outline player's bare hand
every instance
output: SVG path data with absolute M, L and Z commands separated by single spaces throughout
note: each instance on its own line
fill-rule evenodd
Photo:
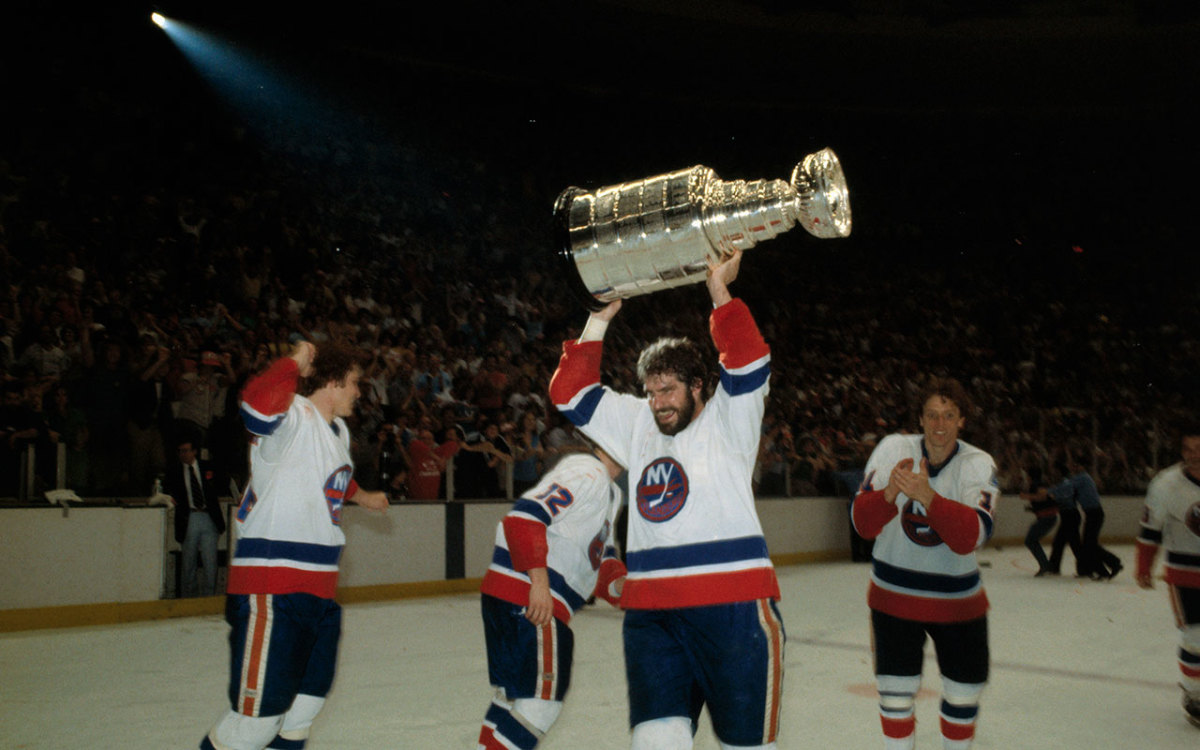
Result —
M 707 285 L 710 295 L 715 306 L 721 306 L 733 298 L 727 288 L 736 278 L 739 271 L 743 251 L 736 250 L 718 262 L 710 258 L 708 262 Z
M 1141 588 L 1149 590 L 1155 588 L 1153 577 L 1150 573 L 1136 576 L 1137 585 Z
M 607 323 L 613 319 L 622 306 L 622 299 L 616 299 L 609 303 L 601 310 L 591 313 L 591 317 L 601 320 Z
M 707 262 L 708 268 L 707 277 L 725 284 L 733 283 L 738 274 L 743 253 L 741 250 L 734 250 L 719 261 L 709 258 Z
M 540 585 L 536 583 L 530 587 L 528 607 L 526 607 L 525 616 L 533 625 L 542 626 L 549 624 L 553 618 L 553 598 L 548 585 Z
M 902 490 L 898 481 L 899 476 L 905 474 L 911 475 L 914 464 L 914 460 L 910 458 L 905 458 L 898 462 L 893 468 L 889 476 L 889 480 L 888 484 L 884 489 L 884 498 L 890 503 L 895 503 L 898 496 Z
M 917 472 L 902 472 L 898 474 L 893 473 L 893 478 L 897 482 L 899 490 L 909 497 L 915 499 L 928 506 L 932 501 L 934 493 L 930 484 L 927 459 L 922 458 Z
M 292 351 L 289 356 L 296 361 L 299 367 L 301 377 L 308 377 L 312 372 L 312 364 L 316 355 L 316 349 L 315 345 L 308 341 L 300 341 L 295 344 Z
M 368 509 L 382 512 L 386 512 L 389 506 L 389 502 L 386 493 L 379 491 L 369 491 L 361 489 L 353 495 L 350 500 L 363 507 Z

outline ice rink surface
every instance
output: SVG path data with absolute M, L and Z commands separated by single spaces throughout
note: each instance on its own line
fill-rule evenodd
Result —
M 1200 733 L 1182 717 L 1176 667 L 1177 634 L 1164 588 L 1140 591 L 1131 578 L 1133 547 L 1115 547 L 1127 568 L 1111 583 L 1080 580 L 1068 575 L 1035 579 L 1033 558 L 1020 546 L 979 552 L 990 603 L 992 675 L 983 700 L 975 748 L 1014 750 L 1196 749 Z M 193 748 L 226 706 L 227 626 L 218 616 L 114 626 L 15 633 L 0 636 L 0 749 L 13 750 Z M 490 697 L 477 596 L 459 595 L 346 606 L 337 681 L 307 745 L 312 750 L 439 749 L 472 747 Z M 788 634 L 781 749 L 881 748 L 873 683 L 865 593 L 870 566 L 848 562 L 781 567 L 782 611 Z M 628 747 L 619 613 L 602 602 L 577 614 L 574 684 L 559 721 L 540 747 L 550 750 L 602 750 Z M 940 684 L 931 650 L 927 648 L 926 675 L 917 707 L 919 748 L 941 748 L 937 715 Z M 717 747 L 704 716 L 695 747 Z

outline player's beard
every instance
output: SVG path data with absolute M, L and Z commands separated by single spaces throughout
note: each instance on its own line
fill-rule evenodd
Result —
M 664 425 L 659 418 L 659 414 L 655 414 L 656 425 L 664 435 L 673 436 L 679 433 L 689 425 L 694 416 L 696 408 L 696 401 L 691 391 L 689 389 L 686 393 L 685 402 L 681 408 L 670 410 L 676 417 L 674 424 L 668 425 Z

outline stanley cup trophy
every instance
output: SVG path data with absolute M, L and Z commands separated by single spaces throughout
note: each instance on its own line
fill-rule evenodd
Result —
M 568 277 L 589 308 L 597 311 L 612 301 L 703 281 L 710 259 L 718 261 L 736 250 L 745 250 L 801 224 L 811 235 L 820 238 L 847 237 L 851 228 L 851 214 L 845 178 L 835 153 L 827 148 L 805 157 L 794 169 L 790 180 L 723 181 L 708 167 L 700 166 L 602 188 L 592 193 L 576 187 L 564 189 L 554 205 L 560 257 L 569 265 Z

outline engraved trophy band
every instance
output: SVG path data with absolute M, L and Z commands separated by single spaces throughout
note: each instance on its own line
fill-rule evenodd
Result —
M 633 297 L 704 280 L 710 259 L 717 261 L 736 250 L 745 250 L 801 224 L 809 234 L 819 238 L 847 237 L 851 230 L 851 214 L 847 187 L 839 159 L 829 148 L 808 155 L 794 168 L 790 180 L 722 181 L 710 167 L 698 166 L 589 191 L 570 186 L 557 197 L 554 210 L 559 258 L 568 266 L 568 279 L 588 308 L 596 311 L 615 299 Z

